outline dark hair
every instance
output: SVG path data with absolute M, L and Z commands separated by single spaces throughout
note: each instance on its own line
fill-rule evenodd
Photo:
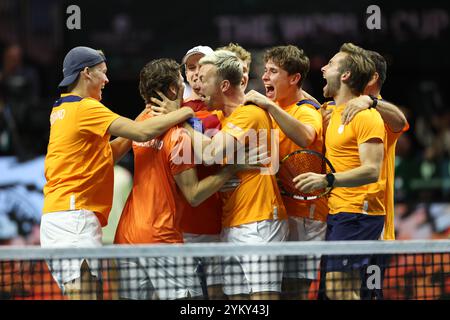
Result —
M 180 66 L 174 59 L 163 58 L 150 61 L 143 67 L 140 73 L 140 77 L 139 90 L 142 97 L 146 103 L 149 103 L 151 98 L 153 97 L 160 98 L 156 91 L 159 91 L 166 95 L 170 86 L 178 83 L 180 72 Z
M 345 82 L 349 87 L 354 94 L 358 95 L 362 94 L 365 88 L 373 75 L 375 71 L 375 64 L 369 57 L 366 50 L 351 43 L 346 43 L 341 46 L 340 51 L 346 53 L 347 55 L 342 61 L 340 65 L 340 72 L 345 73 L 346 71 L 350 71 L 350 78 Z
M 384 83 L 386 79 L 387 71 L 387 63 L 384 57 L 376 51 L 366 50 L 367 54 L 372 61 L 374 62 L 375 66 L 375 70 L 378 74 L 379 75 L 378 84 L 380 88 L 381 88 Z
M 298 83 L 298 87 L 300 87 L 307 75 L 309 71 L 310 65 L 310 61 L 302 49 L 292 45 L 288 45 L 286 46 L 280 46 L 274 47 L 266 51 L 264 55 L 264 60 L 266 64 L 270 59 L 277 65 L 287 72 L 290 76 L 291 75 L 298 73 L 302 76 Z

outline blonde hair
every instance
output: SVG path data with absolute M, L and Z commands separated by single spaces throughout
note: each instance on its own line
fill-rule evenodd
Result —
M 251 53 L 243 48 L 243 47 L 236 43 L 229 43 L 228 45 L 223 47 L 217 48 L 217 50 L 226 50 L 235 53 L 239 59 L 243 61 L 245 63 L 250 67 L 250 65 L 252 61 Z
M 203 57 L 199 60 L 199 64 L 202 65 L 210 64 L 215 66 L 217 69 L 217 73 L 219 81 L 225 80 L 229 81 L 231 85 L 236 86 L 240 86 L 242 80 L 243 74 L 243 67 L 242 63 L 239 59 L 235 53 L 225 50 L 217 50 L 212 53 Z

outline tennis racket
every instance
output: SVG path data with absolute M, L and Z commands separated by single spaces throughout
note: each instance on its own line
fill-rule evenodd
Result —
M 281 194 L 291 197 L 298 200 L 315 200 L 328 194 L 332 188 L 319 189 L 309 193 L 304 193 L 294 187 L 295 185 L 292 180 L 300 174 L 310 172 L 321 174 L 334 173 L 335 170 L 329 160 L 325 156 L 318 152 L 311 150 L 302 149 L 293 152 L 287 155 L 281 160 L 277 178 Z

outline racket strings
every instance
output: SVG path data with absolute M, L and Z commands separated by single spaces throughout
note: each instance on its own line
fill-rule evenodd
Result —
M 307 197 L 314 196 L 318 196 L 324 193 L 327 189 L 320 189 L 307 193 L 302 192 L 294 187 L 295 185 L 292 180 L 297 176 L 303 173 L 312 172 L 320 174 L 326 174 L 332 171 L 325 160 L 317 155 L 308 153 L 297 153 L 290 156 L 281 163 L 278 174 L 278 180 L 285 192 L 296 195 Z

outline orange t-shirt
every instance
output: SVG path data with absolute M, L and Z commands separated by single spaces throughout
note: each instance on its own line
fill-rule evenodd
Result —
M 102 226 L 106 225 L 112 204 L 114 180 L 112 151 L 109 143 L 110 137 L 108 129 L 112 122 L 120 117 L 94 98 L 83 98 L 70 94 L 62 94 L 60 99 L 55 103 L 50 116 L 50 135 L 47 153 L 45 161 L 45 174 L 47 182 L 44 188 L 44 202 L 43 213 L 62 211 L 84 209 L 95 212 Z
M 316 133 L 316 138 L 311 145 L 306 148 L 307 149 L 316 151 L 322 154 L 323 148 L 322 117 L 319 111 L 312 105 L 308 103 L 304 103 L 299 105 L 296 103 L 282 109 L 304 124 L 312 126 Z M 307 201 L 297 200 L 287 196 L 283 196 L 283 200 L 288 214 L 290 216 L 302 217 L 315 220 L 326 221 L 328 212 L 328 208 L 327 199 L 323 197 L 312 201 Z M 274 120 L 275 128 L 279 130 L 279 137 L 280 141 L 279 145 L 280 159 L 282 159 L 288 154 L 297 150 L 302 149 L 286 136 Z
M 346 105 L 341 105 L 336 107 L 332 114 L 326 134 L 326 156 L 334 167 L 337 172 L 347 171 L 361 166 L 358 146 L 363 143 L 373 138 L 377 138 L 384 142 L 386 134 L 383 121 L 380 115 L 376 110 L 370 109 L 359 112 L 348 125 L 343 126 L 341 122 L 341 115 Z M 362 213 L 372 215 L 385 215 L 385 210 L 384 205 L 386 180 L 382 178 L 380 173 L 380 179 L 374 183 L 357 187 L 337 187 L 332 190 L 328 199 L 329 213 L 334 214 L 342 212 L 355 213 Z
M 385 154 L 381 175 L 386 181 L 386 185 L 385 200 L 384 202 L 386 211 L 384 231 L 382 237 L 383 240 L 395 240 L 394 213 L 394 192 L 395 170 L 395 152 L 396 144 L 401 134 L 409 129 L 409 124 L 405 124 L 407 125 L 399 132 L 393 132 L 386 124 L 385 127 L 386 131 Z
M 153 243 L 183 243 L 183 238 L 181 228 L 181 220 L 182 214 L 188 204 L 181 191 L 177 186 L 173 176 L 194 167 L 193 158 L 189 164 L 176 164 L 175 157 L 185 150 L 191 150 L 191 140 L 189 136 L 182 128 L 176 126 L 168 130 L 164 135 L 143 143 L 133 142 L 133 147 L 135 162 L 135 169 L 133 187 L 123 210 L 117 229 L 114 242 L 118 244 Z M 142 120 L 149 117 L 145 116 Z
M 222 223 L 223 227 L 230 227 L 264 220 L 275 219 L 286 219 L 286 211 L 274 175 L 266 175 L 260 174 L 260 171 L 245 171 L 237 174 L 241 182 L 239 186 L 232 191 L 222 192 L 221 196 L 223 203 L 223 216 Z M 266 130 L 268 139 L 271 137 L 272 122 L 270 116 L 267 112 L 256 106 L 248 105 L 237 107 L 222 123 L 222 131 L 231 135 L 239 142 L 244 143 L 246 138 L 252 129 L 259 137 L 258 130 Z M 270 140 L 268 140 L 268 147 L 270 152 Z

